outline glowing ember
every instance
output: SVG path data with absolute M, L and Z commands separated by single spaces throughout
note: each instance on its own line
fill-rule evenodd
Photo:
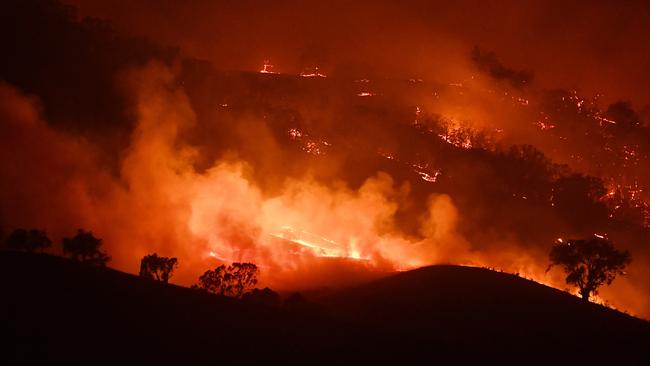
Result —
M 443 173 L 439 170 L 434 171 L 436 172 L 430 173 L 428 170 L 428 166 L 425 164 L 413 164 L 412 166 L 415 172 L 420 175 L 423 180 L 429 182 L 434 183 L 438 180 L 439 176 Z
M 387 159 L 392 160 L 397 160 L 396 156 L 393 154 L 392 153 L 381 150 L 379 150 L 378 149 L 377 154 Z
M 324 78 L 328 77 L 324 74 L 320 72 L 318 67 L 314 67 L 313 69 L 304 71 L 300 73 L 301 78 L 302 77 L 309 78 Z
M 302 137 L 302 134 L 299 130 L 295 128 L 290 128 L 288 132 L 289 136 L 293 139 L 296 139 Z
M 436 182 L 438 178 L 441 173 L 440 171 L 436 171 L 433 175 L 423 172 L 419 171 L 421 172 L 417 172 L 419 173 L 423 180 L 434 183 Z
M 444 141 L 454 146 L 459 147 L 465 149 L 471 149 L 473 146 L 471 139 L 468 137 L 464 137 L 464 138 L 448 134 L 438 134 L 439 137 Z
M 602 125 L 602 122 L 605 122 L 611 124 L 617 124 L 617 122 L 613 120 L 597 115 L 597 116 L 593 117 L 598 120 L 601 125 Z
M 317 140 L 312 138 L 308 135 L 302 132 L 296 128 L 290 128 L 287 132 L 290 139 L 294 140 L 299 142 L 302 150 L 310 154 L 315 155 L 321 155 L 325 153 L 325 149 L 331 147 L 331 145 L 329 142 L 322 140 Z
M 542 120 L 535 122 L 535 125 L 541 130 L 546 130 L 555 129 L 556 127 L 555 125 L 548 122 L 548 118 L 545 118 L 545 120 Z
M 277 72 L 272 71 L 274 65 L 270 64 L 270 62 L 269 60 L 265 60 L 262 68 L 259 72 L 265 74 L 277 74 Z
M 524 106 L 528 106 L 529 104 L 529 100 L 521 97 L 517 97 L 513 96 L 512 99 L 519 104 Z

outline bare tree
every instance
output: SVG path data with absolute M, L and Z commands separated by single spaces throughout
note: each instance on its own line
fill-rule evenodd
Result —
M 171 258 L 158 256 L 156 252 L 153 254 L 147 255 L 142 258 L 140 268 L 140 276 L 153 279 L 167 283 L 171 277 L 175 268 L 178 266 L 178 260 L 174 257 Z
M 596 237 L 588 240 L 569 240 L 565 243 L 561 241 L 554 245 L 549 255 L 551 263 L 547 271 L 554 265 L 561 265 L 567 274 L 566 283 L 578 286 L 580 295 L 584 300 L 588 301 L 591 295 L 597 293 L 597 288 L 604 284 L 610 285 L 618 274 L 624 274 L 624 268 L 632 261 L 629 252 L 617 250 L 611 241 Z

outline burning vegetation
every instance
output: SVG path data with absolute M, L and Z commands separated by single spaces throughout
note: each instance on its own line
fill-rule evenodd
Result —
M 337 67 L 323 57 L 306 52 L 299 65 L 277 56 L 259 66 L 260 57 L 236 71 L 142 39 L 124 36 L 101 20 L 77 17 L 72 8 L 53 1 L 30 1 L 6 11 L 21 19 L 34 12 L 53 21 L 41 23 L 6 22 L 13 35 L 37 25 L 42 32 L 27 33 L 1 61 L 0 114 L 3 118 L 0 157 L 2 168 L 0 222 L 5 236 L 20 226 L 41 228 L 24 233 L 34 249 L 50 247 L 38 232 L 44 230 L 57 242 L 77 227 L 88 227 L 103 238 L 113 267 L 133 272 L 142 257 L 151 253 L 171 253 L 182 263 L 172 280 L 189 286 L 203 273 L 199 288 L 242 296 L 251 284 L 224 285 L 226 275 L 239 271 L 259 272 L 259 283 L 281 289 L 347 285 L 388 272 L 444 263 L 496 268 L 563 289 L 565 280 L 559 271 L 547 271 L 548 252 L 557 237 L 585 238 L 604 234 L 635 258 L 626 276 L 600 292 L 602 297 L 618 307 L 649 317 L 650 211 L 650 129 L 629 102 L 609 102 L 572 90 L 539 85 L 531 70 L 508 67 L 493 53 L 469 44 L 443 71 L 464 65 L 451 81 L 442 74 L 404 76 L 342 64 Z M 176 262 L 156 255 L 140 268 L 146 276 L 167 279 Z M 47 34 L 67 34 L 75 45 L 50 49 Z M 106 265 L 107 253 L 93 251 L 91 257 Z M 23 62 L 26 44 L 34 55 Z M 60 70 L 74 70 L 74 77 L 63 76 Z

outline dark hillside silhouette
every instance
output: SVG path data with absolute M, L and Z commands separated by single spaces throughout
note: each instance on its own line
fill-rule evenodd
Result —
M 405 362 L 410 359 L 472 361 L 520 359 L 525 351 L 538 360 L 579 360 L 583 362 L 602 359 L 603 355 L 616 355 L 621 363 L 639 363 L 649 356 L 650 325 L 646 322 L 515 276 L 477 268 L 438 266 L 402 273 L 352 289 L 336 292 L 319 301 L 319 309 L 302 307 L 297 311 L 231 298 L 143 279 L 109 269 L 85 266 L 53 256 L 15 252 L 0 252 L 0 287 L 3 297 L 0 307 L 0 319 L 5 359 L 20 359 L 26 362 L 111 363 L 204 364 L 279 362 L 290 364 L 328 361 L 342 363 L 358 361 Z
M 335 316 L 355 323 L 360 328 L 373 334 L 381 334 L 374 347 L 390 350 L 396 342 L 411 352 L 433 356 L 428 349 L 433 344 L 452 349 L 461 348 L 468 352 L 481 352 L 511 355 L 537 355 L 543 359 L 554 354 L 563 354 L 565 359 L 598 358 L 599 353 L 637 359 L 649 358 L 650 323 L 580 299 L 564 292 L 512 275 L 479 268 L 440 265 L 410 271 L 337 293 L 324 300 L 325 305 Z
M 301 339 L 300 333 L 286 328 L 291 324 L 301 324 L 303 321 L 290 322 L 280 310 L 164 283 L 145 280 L 139 277 L 110 269 L 87 266 L 58 257 L 46 255 L 28 255 L 18 252 L 0 252 L 0 290 L 2 294 L 0 305 L 0 331 L 4 341 L 1 347 L 3 360 L 22 360 L 24 364 L 53 364 L 63 361 L 74 364 L 203 364 L 219 364 L 236 361 L 249 364 L 265 360 L 271 355 L 292 355 L 292 349 L 303 350 L 311 341 Z

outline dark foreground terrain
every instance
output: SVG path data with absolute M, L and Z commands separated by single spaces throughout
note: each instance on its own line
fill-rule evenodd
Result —
M 58 257 L 0 251 L 0 298 L 1 364 L 53 364 L 63 361 L 69 364 L 207 364 L 256 363 L 304 364 L 331 362 L 337 364 L 419 360 L 429 363 L 440 360 L 491 362 L 498 359 L 526 363 L 536 363 L 546 360 L 553 364 L 616 358 L 619 364 L 646 364 L 650 351 L 650 325 L 646 322 L 518 277 L 482 269 L 451 266 L 435 266 L 399 274 L 356 288 L 339 291 L 301 306 L 269 307 L 208 294 L 186 288 L 154 282 L 109 269 L 90 268 Z

